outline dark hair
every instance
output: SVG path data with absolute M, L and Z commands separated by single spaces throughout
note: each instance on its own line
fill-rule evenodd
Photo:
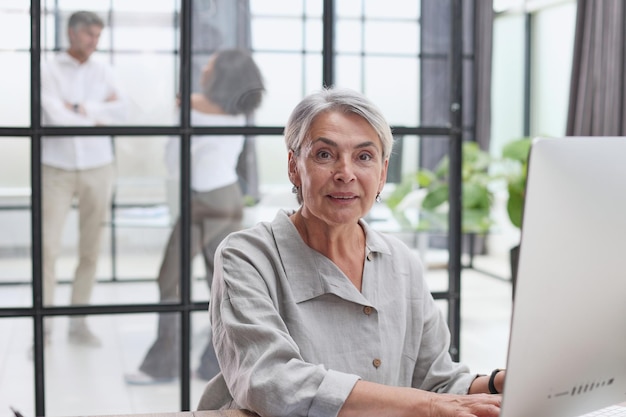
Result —
M 94 25 L 103 28 L 104 26 L 104 21 L 95 13 L 88 11 L 77 11 L 72 14 L 69 19 L 68 24 L 68 28 L 76 29 L 79 26 L 90 26 Z
M 212 70 L 203 86 L 204 93 L 209 100 L 218 105 L 228 114 L 249 114 L 260 106 L 264 89 L 261 72 L 249 53 L 236 49 L 216 51 Z

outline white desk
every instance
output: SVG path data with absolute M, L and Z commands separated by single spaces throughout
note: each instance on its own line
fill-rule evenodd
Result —
M 245 410 L 215 410 L 213 411 L 195 411 L 179 412 L 157 413 L 133 414 L 115 415 L 105 416 L 108 417 L 254 417 L 258 415 Z M 102 416 L 85 416 L 88 417 L 104 417 Z

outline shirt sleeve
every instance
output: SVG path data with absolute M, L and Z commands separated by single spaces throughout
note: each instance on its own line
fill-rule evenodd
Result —
M 83 106 L 85 114 L 78 113 L 66 107 L 63 93 L 61 69 L 57 64 L 50 62 L 42 66 L 41 77 L 41 91 L 42 109 L 46 116 L 47 124 L 54 126 L 88 126 L 121 124 L 126 121 L 127 109 L 127 98 L 118 86 L 111 68 L 107 66 L 102 66 L 93 71 L 91 82 L 96 83 L 103 83 L 106 95 L 97 99 L 89 99 L 79 104 Z
M 77 113 L 66 107 L 61 89 L 60 80 L 55 75 L 56 70 L 53 64 L 48 63 L 42 66 L 41 75 L 41 100 L 42 110 L 46 116 L 46 123 L 52 126 L 90 126 L 94 125 L 93 121 L 83 115 Z
M 114 75 L 113 71 L 109 66 L 103 68 L 104 74 L 104 80 L 108 93 L 105 100 L 89 100 L 81 104 L 85 107 L 86 117 L 90 119 L 94 125 L 111 125 L 122 124 L 126 121 L 127 109 L 127 98 L 119 87 Z
M 261 415 L 284 416 L 333 416 L 337 414 L 359 378 L 355 375 L 325 369 L 324 365 L 308 363 L 304 361 L 279 312 L 280 286 L 273 283 L 281 273 L 279 256 L 260 239 L 256 244 L 248 239 L 237 239 L 236 243 L 227 238 L 216 254 L 210 311 L 213 333 L 213 341 L 225 382 L 235 402 L 244 408 L 252 410 Z

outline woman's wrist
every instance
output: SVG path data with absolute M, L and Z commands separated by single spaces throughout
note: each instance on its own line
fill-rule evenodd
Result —
M 490 394 L 501 394 L 503 390 L 504 381 L 504 377 L 505 373 L 503 369 L 498 368 L 493 370 L 489 377 L 488 384 L 488 389 Z

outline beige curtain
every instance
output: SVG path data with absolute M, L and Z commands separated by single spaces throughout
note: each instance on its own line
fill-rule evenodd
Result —
M 626 136 L 625 116 L 626 106 L 625 100 L 626 78 L 624 61 L 625 57 L 624 50 L 626 46 L 625 5 L 624 0 L 578 0 L 575 39 L 566 134 L 570 136 Z

